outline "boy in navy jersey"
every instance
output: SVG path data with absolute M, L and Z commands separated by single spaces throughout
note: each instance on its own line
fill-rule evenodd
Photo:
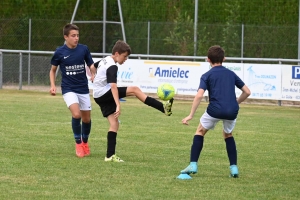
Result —
M 235 126 L 239 108 L 239 104 L 245 100 L 251 93 L 249 89 L 239 77 L 233 72 L 221 65 L 225 58 L 224 56 L 225 52 L 220 46 L 211 46 L 208 51 L 208 58 L 207 60 L 210 64 L 212 68 L 201 77 L 198 91 L 193 101 L 192 107 L 189 115 L 182 120 L 182 124 L 188 125 L 188 121 L 192 119 L 199 105 L 205 91 L 208 90 L 209 96 L 209 104 L 206 111 L 202 116 L 194 137 L 190 155 L 190 165 L 184 169 L 178 177 L 180 179 L 190 179 L 189 174 L 193 174 L 197 173 L 198 169 L 197 163 L 203 146 L 204 136 L 207 132 L 209 130 L 214 128 L 218 121 L 223 121 L 223 136 L 226 144 L 226 148 L 230 166 L 230 177 L 238 177 L 237 158 L 237 153 L 235 141 L 232 135 L 232 132 Z M 242 90 L 242 94 L 236 99 L 235 86 Z
M 115 154 L 117 133 L 119 126 L 118 118 L 121 113 L 120 98 L 123 98 L 127 96 L 135 96 L 141 101 L 147 105 L 152 107 L 163 113 L 169 117 L 172 113 L 171 109 L 173 102 L 173 98 L 167 102 L 162 103 L 159 101 L 144 94 L 139 88 L 135 86 L 125 87 L 117 87 L 117 79 L 118 67 L 116 63 L 123 64 L 127 59 L 131 52 L 130 46 L 126 43 L 121 40 L 117 41 L 112 50 L 112 55 L 104 58 L 99 63 L 95 63 L 97 70 L 94 80 L 93 96 L 96 103 L 100 106 L 104 118 L 105 116 L 108 120 L 110 125 L 109 130 L 107 134 L 107 151 L 106 156 L 104 160 L 110 162 L 125 162 Z
M 89 156 L 90 152 L 88 141 L 91 128 L 91 105 L 89 93 L 88 82 L 86 75 L 85 65 L 90 67 L 91 71 L 95 70 L 92 57 L 87 46 L 78 43 L 79 39 L 79 28 L 73 24 L 68 24 L 63 27 L 63 32 L 65 43 L 63 46 L 57 48 L 51 60 L 50 81 L 51 86 L 50 91 L 50 95 L 56 95 L 56 90 L 55 81 L 57 69 L 59 65 L 62 77 L 61 87 L 64 100 L 72 115 L 72 128 L 75 140 L 76 155 L 79 157 Z

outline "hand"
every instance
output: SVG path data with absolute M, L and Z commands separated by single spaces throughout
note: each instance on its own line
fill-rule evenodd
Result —
M 114 114 L 114 117 L 117 118 L 119 117 L 121 113 L 120 108 L 120 106 L 118 106 L 117 105 L 116 110 Z
M 190 125 L 188 123 L 188 121 L 192 119 L 192 117 L 190 115 L 188 116 L 183 119 L 182 118 L 182 123 L 186 125 Z
M 50 90 L 50 94 L 53 96 L 57 95 L 56 94 L 56 87 L 51 87 Z
M 92 83 L 95 77 L 95 74 L 92 74 L 90 79 L 91 81 Z

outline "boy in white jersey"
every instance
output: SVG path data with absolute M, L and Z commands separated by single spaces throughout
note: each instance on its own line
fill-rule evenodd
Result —
M 60 67 L 62 78 L 61 86 L 63 97 L 72 115 L 72 128 L 75 140 L 76 155 L 79 157 L 89 156 L 90 152 L 88 141 L 91 128 L 91 105 L 89 93 L 88 82 L 86 75 L 85 65 L 89 66 L 92 72 L 96 70 L 94 66 L 92 57 L 87 46 L 78 43 L 79 39 L 79 28 L 73 24 L 64 25 L 63 32 L 65 43 L 62 47 L 57 48 L 51 60 L 50 81 L 51 86 L 50 91 L 50 95 L 56 95 L 56 90 L 55 81 L 57 68 Z
M 94 65 L 97 67 L 97 73 L 95 76 L 94 81 L 93 96 L 96 103 L 100 106 L 104 118 L 105 116 L 108 120 L 110 125 L 109 130 L 107 136 L 107 151 L 106 156 L 104 160 L 112 162 L 125 162 L 115 154 L 117 132 L 119 128 L 119 123 L 118 118 L 121 113 L 120 100 L 118 99 L 128 96 L 135 96 L 141 101 L 147 105 L 152 107 L 160 111 L 169 117 L 172 114 L 171 107 L 172 109 L 173 99 L 163 103 L 155 99 L 148 96 L 142 92 L 139 88 L 135 86 L 123 87 L 117 87 L 117 76 L 118 68 L 116 64 L 117 63 L 121 65 L 126 61 L 131 52 L 131 49 L 129 45 L 122 40 L 117 41 L 112 50 L 112 55 L 106 57 Z

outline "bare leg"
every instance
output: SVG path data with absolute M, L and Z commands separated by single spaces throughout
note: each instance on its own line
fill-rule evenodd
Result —
M 147 95 L 142 92 L 139 87 L 134 86 L 130 86 L 127 88 L 126 95 L 127 96 L 136 96 L 140 101 L 145 102 L 145 101 L 147 97 Z

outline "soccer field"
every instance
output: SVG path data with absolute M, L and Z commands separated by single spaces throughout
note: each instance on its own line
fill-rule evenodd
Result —
M 126 98 L 126 101 L 121 103 L 122 109 L 120 129 L 117 140 L 117 155 L 124 159 L 125 163 L 110 163 L 104 162 L 108 122 L 102 116 L 98 107 L 92 98 L 92 129 L 90 138 L 91 156 L 78 159 L 75 155 L 75 144 L 71 128 L 71 116 L 65 104 L 61 95 L 51 96 L 45 92 L 10 90 L 1 89 L 0 94 L 0 103 L 1 113 L 0 118 L 1 152 L 0 161 L 1 165 L 0 178 L 0 199 L 134 199 L 198 199 L 300 199 L 300 193 L 300 108 L 258 105 L 242 104 L 234 133 L 238 151 L 238 164 L 241 178 L 234 179 L 229 177 L 228 161 L 224 141 L 222 137 L 222 123 L 218 124 L 215 130 L 209 131 L 205 137 L 204 145 L 198 167 L 199 172 L 192 176 L 193 180 L 177 180 L 180 171 L 189 164 L 189 156 L 192 139 L 200 117 L 208 104 L 202 102 L 197 113 L 188 127 L 181 124 L 181 119 L 189 114 L 192 101 L 174 101 L 172 116 L 168 117 L 133 98 Z

